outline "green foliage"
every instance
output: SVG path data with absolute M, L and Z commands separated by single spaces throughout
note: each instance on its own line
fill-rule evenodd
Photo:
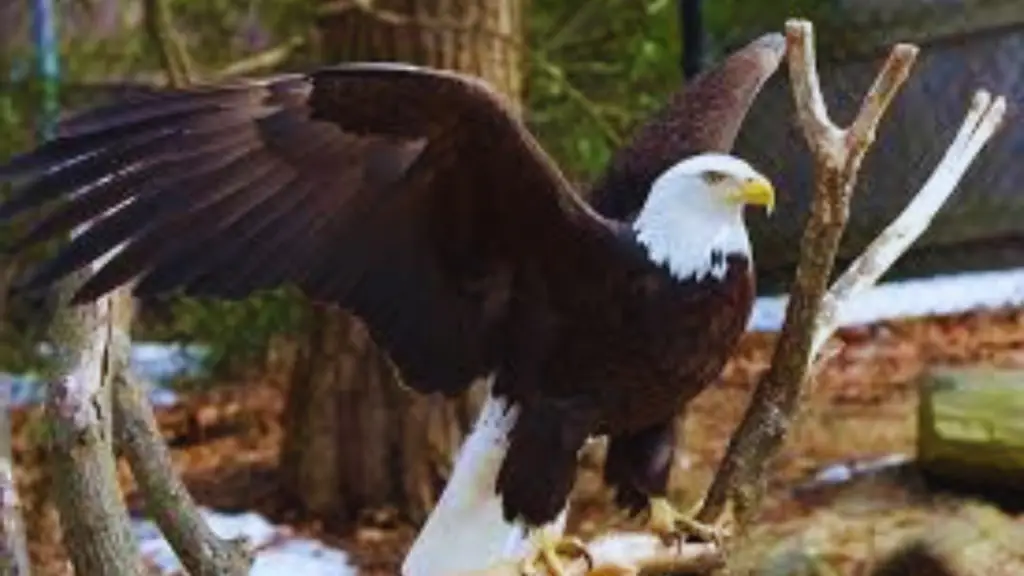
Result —
M 231 373 L 255 364 L 259 365 L 265 356 L 267 344 L 273 336 L 298 332 L 303 324 L 307 307 L 303 306 L 300 296 L 292 290 L 283 289 L 261 293 L 241 301 L 215 301 L 182 297 L 173 298 L 168 302 L 167 321 L 149 324 L 143 333 L 149 339 L 167 341 L 197 341 L 210 345 L 211 353 L 205 360 L 207 369 L 215 374 Z
M 667 0 L 532 0 L 527 33 L 531 54 L 528 61 L 527 119 L 547 148 L 576 179 L 588 181 L 596 176 L 635 124 L 663 102 L 666 95 L 680 84 L 679 43 L 674 2 Z

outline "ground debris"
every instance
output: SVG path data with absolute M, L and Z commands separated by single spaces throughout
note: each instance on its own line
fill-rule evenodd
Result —
M 837 574 L 867 575 L 887 558 L 926 553 L 946 549 L 927 537 L 939 525 L 966 532 L 978 543 L 966 549 L 972 556 L 988 554 L 1024 574 L 1011 548 L 982 546 L 984 526 L 1021 525 L 1019 521 L 982 505 L 933 500 L 884 484 L 837 498 L 801 498 L 795 488 L 819 470 L 840 463 L 853 463 L 914 454 L 918 379 L 930 365 L 983 365 L 1024 368 L 1024 310 L 967 314 L 946 318 L 892 322 L 840 331 L 835 340 L 844 344 L 820 371 L 798 425 L 790 433 L 784 452 L 774 461 L 768 503 L 753 530 L 745 561 L 760 568 L 769 559 L 823 566 Z M 171 442 L 173 461 L 201 505 L 220 510 L 257 512 L 300 533 L 346 549 L 362 574 L 394 574 L 416 531 L 385 510 L 364 514 L 361 525 L 344 534 L 330 534 L 319 524 L 302 521 L 301 514 L 278 496 L 275 470 L 281 433 L 278 421 L 285 398 L 278 382 L 251 381 L 183 395 L 181 404 L 156 409 L 162 431 Z M 673 473 L 673 497 L 691 503 L 707 486 L 758 377 L 767 367 L 774 338 L 771 334 L 750 333 L 718 384 L 694 400 L 685 419 L 685 444 L 680 448 L 677 468 Z M 33 445 L 39 436 L 38 417 L 31 407 L 13 411 L 16 476 L 25 503 L 32 558 L 42 575 L 70 575 L 57 535 L 56 520 L 41 495 L 46 485 Z M 637 527 L 637 521 L 612 520 L 611 497 L 599 478 L 600 458 L 588 459 L 577 481 L 569 527 L 586 537 L 614 527 Z M 143 509 L 126 465 L 120 479 L 133 512 Z M 951 576 L 974 575 L 1001 576 L 993 560 L 982 559 L 977 566 L 990 566 L 983 572 L 951 572 Z M 961 571 L 960 565 L 939 554 L 940 560 Z M 880 576 L 916 572 L 874 572 Z

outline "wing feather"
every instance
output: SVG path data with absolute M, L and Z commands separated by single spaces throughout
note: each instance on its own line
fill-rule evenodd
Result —
M 375 340 L 386 348 L 410 385 L 424 391 L 456 392 L 498 364 L 510 313 L 492 302 L 505 302 L 519 275 L 567 268 L 558 258 L 584 254 L 594 236 L 607 232 L 606 223 L 580 200 L 556 166 L 513 114 L 504 99 L 480 81 L 447 72 L 386 64 L 351 64 L 322 69 L 314 73 L 146 94 L 79 114 L 61 124 L 58 137 L 0 167 L 0 180 L 18 183 L 18 194 L 0 208 L 0 218 L 13 218 L 29 209 L 56 204 L 19 242 L 21 248 L 88 225 L 28 279 L 26 289 L 41 288 L 117 250 L 79 289 L 74 302 L 92 300 L 133 279 L 137 295 L 144 297 L 176 292 L 200 297 L 243 298 L 259 290 L 294 284 L 312 298 L 350 309 L 364 320 Z M 560 273 L 548 282 L 568 282 L 572 275 Z M 551 243 L 567 247 L 565 252 L 549 249 Z M 536 279 L 515 285 L 541 286 Z M 520 300 L 542 296 L 519 293 Z

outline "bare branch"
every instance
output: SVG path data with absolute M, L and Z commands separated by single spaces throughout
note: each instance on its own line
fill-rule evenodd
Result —
M 565 95 L 573 102 L 588 116 L 593 120 L 608 142 L 616 146 L 622 144 L 622 138 L 618 132 L 607 119 L 597 104 L 571 82 L 565 73 L 538 51 L 528 51 L 528 55 L 533 63 L 546 73 L 551 80 L 559 85 Z
M 114 388 L 114 403 L 118 441 L 125 451 L 129 464 L 144 497 L 148 511 L 190 574 L 214 574 L 228 576 L 247 576 L 253 560 L 243 541 L 222 541 L 207 525 L 187 489 L 175 473 L 168 449 L 161 435 L 151 407 L 139 382 L 125 367 L 116 372 Z
M 834 125 L 829 116 L 822 92 L 816 62 L 816 54 L 813 42 L 813 30 L 810 22 L 795 20 L 786 23 L 787 50 L 792 90 L 796 105 L 797 119 L 807 141 L 813 146 L 823 146 L 830 151 L 841 144 L 841 131 Z M 814 153 L 824 153 L 824 150 L 814 149 Z
M 993 101 L 987 92 L 979 91 L 975 95 L 970 109 L 955 139 L 945 154 L 941 162 L 912 201 L 903 211 L 866 249 L 849 267 L 835 283 L 828 296 L 838 314 L 819 324 L 812 349 L 812 357 L 816 356 L 824 344 L 842 322 L 842 311 L 845 305 L 860 292 L 873 286 L 881 277 L 927 228 L 935 215 L 952 194 L 968 167 L 1003 122 L 1006 110 L 1006 99 L 1000 96 Z
M 120 495 L 111 435 L 111 358 L 117 355 L 121 339 L 114 329 L 115 302 L 124 296 L 117 292 L 85 305 L 69 308 L 66 304 L 83 278 L 80 272 L 59 284 L 60 304 L 51 326 L 51 340 L 57 352 L 56 376 L 47 385 L 46 412 L 49 427 L 47 459 L 53 484 L 53 497 L 58 509 L 65 547 L 78 574 L 101 574 L 113 576 L 136 576 L 144 573 L 136 541 L 129 525 L 127 509 Z
M 905 44 L 897 44 L 892 50 L 883 68 L 864 97 L 860 111 L 849 129 L 847 144 L 850 156 L 862 156 L 868 147 L 873 144 L 878 124 L 898 91 L 906 79 L 919 51 L 916 46 Z
M 989 107 L 985 95 L 979 96 L 956 141 L 935 173 L 904 213 L 890 226 L 848 270 L 831 291 L 826 292 L 840 238 L 847 221 L 850 201 L 863 157 L 872 144 L 879 121 L 907 77 L 918 52 L 917 46 L 897 44 L 863 102 L 861 110 L 848 130 L 839 129 L 829 120 L 815 68 L 812 25 L 805 21 L 787 21 L 790 69 L 798 120 L 815 158 L 816 187 L 811 216 L 802 239 L 801 254 L 782 332 L 768 373 L 758 384 L 748 410 L 732 440 L 698 519 L 711 522 L 730 503 L 737 512 L 737 525 L 741 532 L 759 505 L 763 493 L 766 464 L 779 449 L 787 431 L 797 416 L 798 401 L 813 361 L 835 329 L 849 295 L 874 283 L 926 228 L 931 219 L 956 186 L 965 170 L 1001 121 L 1006 104 L 1000 99 Z
M 191 82 L 193 76 L 191 62 L 185 47 L 173 26 L 169 9 L 165 0 L 144 0 L 144 20 L 150 39 L 154 42 L 166 75 L 168 84 L 174 87 L 183 86 Z
M 304 38 L 297 36 L 289 39 L 281 44 L 229 64 L 211 75 L 215 80 L 248 75 L 263 70 L 271 69 L 280 65 L 298 49 L 306 43 Z

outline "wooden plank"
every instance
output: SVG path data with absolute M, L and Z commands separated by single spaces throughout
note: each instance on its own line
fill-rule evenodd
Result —
M 931 369 L 922 379 L 920 390 L 918 431 L 918 459 L 923 470 L 937 477 L 966 482 L 976 486 L 990 486 L 1008 488 L 1024 486 L 1024 370 L 982 368 L 942 368 Z

